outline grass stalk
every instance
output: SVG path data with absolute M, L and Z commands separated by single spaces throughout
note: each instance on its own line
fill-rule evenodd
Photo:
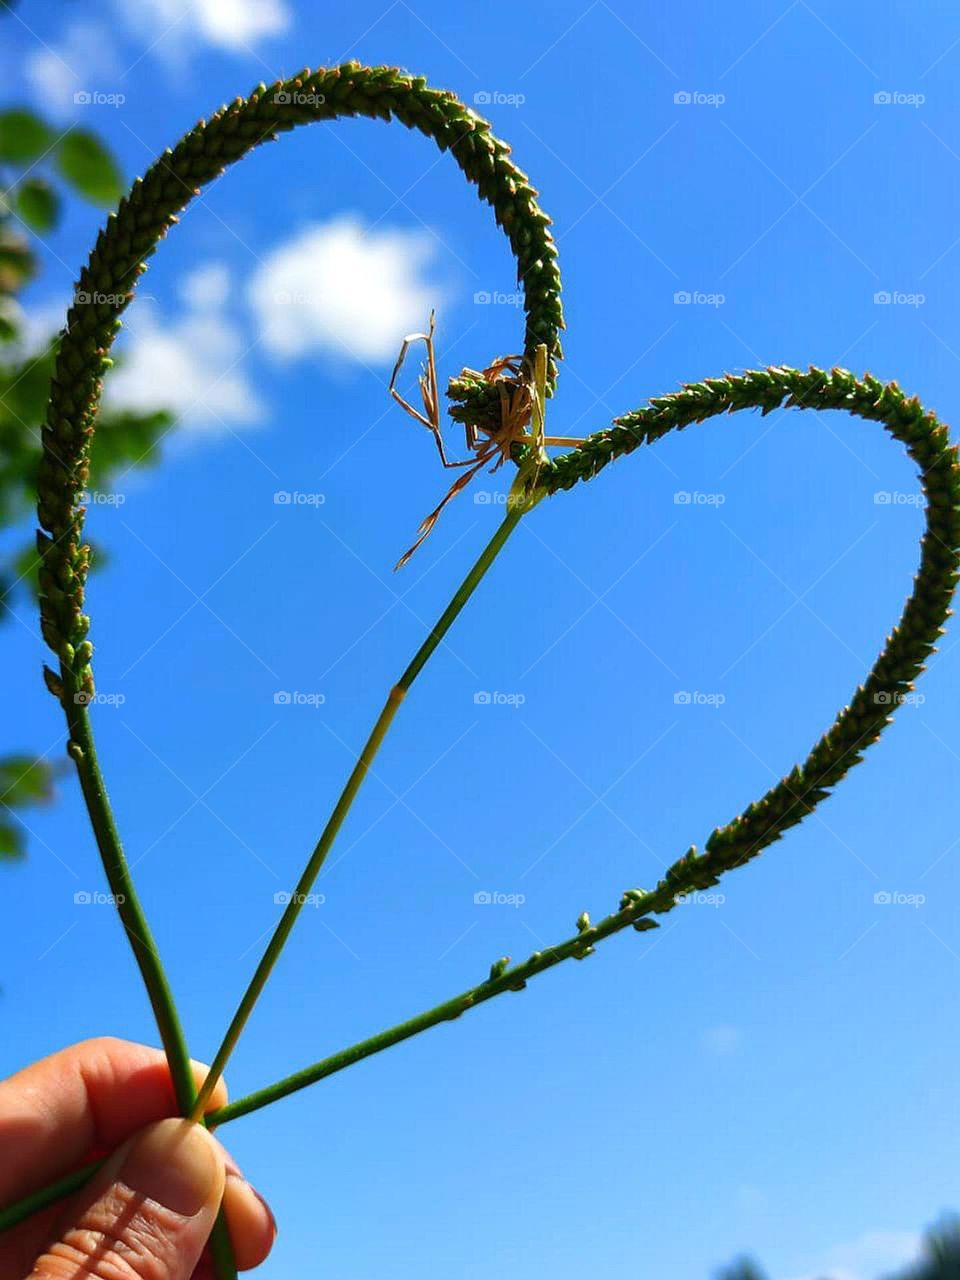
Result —
M 395 685 L 393 686 L 289 901 L 239 1004 L 196 1099 L 192 1113 L 195 1120 L 201 1115 L 278 960 L 325 860 L 406 694 L 483 578 L 532 501 L 509 501 L 506 515 Z

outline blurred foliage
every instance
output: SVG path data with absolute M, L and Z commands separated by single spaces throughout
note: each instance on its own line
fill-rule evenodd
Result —
M 765 1274 L 750 1258 L 743 1258 L 737 1260 L 728 1267 L 724 1268 L 716 1274 L 716 1280 L 768 1280 Z
M 57 227 L 66 199 L 75 194 L 98 206 L 112 207 L 125 189 L 119 167 L 108 149 L 93 133 L 77 128 L 60 130 L 29 109 L 15 107 L 0 111 L 0 535 L 0 622 L 9 620 L 18 602 L 31 609 L 36 592 L 37 560 L 32 527 L 35 502 L 35 477 L 40 455 L 40 436 L 58 344 L 56 337 L 31 350 L 29 317 L 19 296 L 40 271 L 37 240 Z M 101 413 L 91 461 L 90 488 L 109 490 L 111 481 L 131 467 L 154 461 L 160 439 L 173 423 L 173 415 L 163 410 L 140 412 L 113 409 Z M 0 758 L 0 860 L 20 856 L 25 848 L 24 829 L 15 811 L 51 800 L 57 768 L 48 761 L 21 753 Z M 102 564 L 104 557 L 98 550 L 94 560 Z
M 14 810 L 28 805 L 46 802 L 52 798 L 54 771 L 49 764 L 26 755 L 10 755 L 0 760 L 0 792 L 4 797 L 4 808 Z M 23 851 L 22 831 L 18 824 L 5 818 L 0 824 L 0 857 L 7 858 L 21 856 Z
M 960 1280 L 960 1218 L 951 1215 L 945 1217 L 926 1233 L 924 1244 L 924 1256 L 919 1263 L 905 1269 L 888 1280 Z
M 892 1275 L 878 1278 L 878 1280 L 960 1280 L 960 1216 L 946 1215 L 925 1233 L 922 1258 Z M 767 1280 L 766 1275 L 755 1262 L 748 1258 L 742 1258 L 717 1273 L 716 1280 Z
M 54 188 L 36 169 L 51 168 L 78 194 L 92 202 L 106 208 L 114 206 L 123 195 L 125 186 L 119 167 L 107 147 L 91 132 L 75 127 L 62 130 L 53 127 L 34 112 L 23 108 L 11 108 L 0 112 L 0 163 L 28 171 L 22 179 L 46 192 L 49 198 L 55 198 Z M 24 220 L 32 230 L 41 231 L 53 224 L 41 217 L 38 223 L 25 216 Z M 15 196 L 19 183 L 12 188 Z
M 94 134 L 75 128 L 63 137 L 56 146 L 55 161 L 58 172 L 77 192 L 91 202 L 110 209 L 118 203 L 125 189 L 122 177 L 111 155 Z

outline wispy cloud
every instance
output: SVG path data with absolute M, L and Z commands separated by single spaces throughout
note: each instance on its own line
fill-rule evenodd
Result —
M 24 76 L 35 97 L 51 113 L 60 117 L 72 112 L 78 104 L 74 95 L 98 93 L 115 96 L 124 92 L 129 72 L 146 56 L 157 57 L 171 66 L 181 66 L 192 51 L 213 48 L 236 54 L 251 54 L 262 40 L 284 34 L 292 26 L 292 12 L 286 0 L 114 0 L 114 22 L 79 20 L 69 23 L 60 39 L 31 47 L 22 63 Z
M 876 1231 L 865 1233 L 852 1241 L 834 1246 L 823 1255 L 819 1263 L 801 1276 L 791 1278 L 791 1280 L 876 1280 L 918 1260 L 923 1254 L 923 1236 L 910 1232 Z
M 122 347 L 123 362 L 106 383 L 106 397 L 110 404 L 141 409 L 170 408 L 180 415 L 182 426 L 209 432 L 256 423 L 265 412 L 244 368 L 246 352 L 250 344 L 228 311 L 233 289 L 230 273 L 224 264 L 209 263 L 189 274 L 179 291 L 185 308 L 175 321 L 164 320 L 152 299 L 140 298 Z
M 119 364 L 106 381 L 105 402 L 115 407 L 174 410 L 184 428 L 209 433 L 257 423 L 269 417 L 248 371 L 265 358 L 284 363 L 306 356 L 329 356 L 339 364 L 383 365 L 393 361 L 404 334 L 424 327 L 430 311 L 445 295 L 422 276 L 437 251 L 429 234 L 399 229 L 365 231 L 359 219 L 349 217 L 311 226 L 274 248 L 246 281 L 238 281 L 225 262 L 209 261 L 196 267 L 181 281 L 175 309 L 142 292 L 128 313 L 118 345 Z M 28 327 L 30 349 L 39 349 L 64 320 L 65 301 L 33 306 Z M 721 1041 L 730 1029 L 715 1030 Z M 730 1051 L 717 1043 L 713 1052 Z
M 238 52 L 246 51 L 262 39 L 283 34 L 292 24 L 292 12 L 285 0 L 115 0 L 118 15 L 140 39 L 155 41 L 154 49 L 162 56 L 181 49 L 185 41 L 193 41 Z
M 76 103 L 76 95 L 98 91 L 106 93 L 114 92 L 123 70 L 110 32 L 100 23 L 80 21 L 69 24 L 62 39 L 57 46 L 36 46 L 24 60 L 24 73 L 36 99 L 52 114 L 59 116 L 74 112 Z
M 345 216 L 327 223 L 310 225 L 266 255 L 263 265 L 254 272 L 247 296 L 256 316 L 265 349 L 275 356 L 290 359 L 318 352 L 349 360 L 383 364 L 393 359 L 404 334 L 424 328 L 431 308 L 441 302 L 441 290 L 426 281 L 423 274 L 435 256 L 435 242 L 425 231 L 366 229 L 358 216 Z

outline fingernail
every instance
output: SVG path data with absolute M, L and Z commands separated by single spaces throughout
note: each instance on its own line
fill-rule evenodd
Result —
M 166 1120 L 151 1126 L 138 1137 L 124 1160 L 118 1175 L 131 1190 L 160 1204 L 184 1217 L 194 1217 L 216 1195 L 222 1184 L 222 1166 L 212 1139 L 199 1125 L 177 1120 Z
M 278 1232 L 278 1227 L 271 1207 L 261 1194 L 238 1172 L 228 1171 L 227 1176 L 228 1181 L 243 1195 L 252 1199 L 266 1215 L 273 1233 L 273 1238 L 276 1239 Z

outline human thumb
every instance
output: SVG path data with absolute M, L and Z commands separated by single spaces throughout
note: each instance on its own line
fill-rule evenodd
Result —
M 122 1276 L 126 1280 L 190 1280 L 212 1229 L 224 1191 L 225 1169 L 221 1150 L 204 1128 L 186 1121 L 170 1119 L 151 1125 L 116 1152 L 78 1199 L 66 1210 L 53 1234 L 53 1241 L 35 1264 L 28 1280 L 71 1280 L 83 1276 Z

